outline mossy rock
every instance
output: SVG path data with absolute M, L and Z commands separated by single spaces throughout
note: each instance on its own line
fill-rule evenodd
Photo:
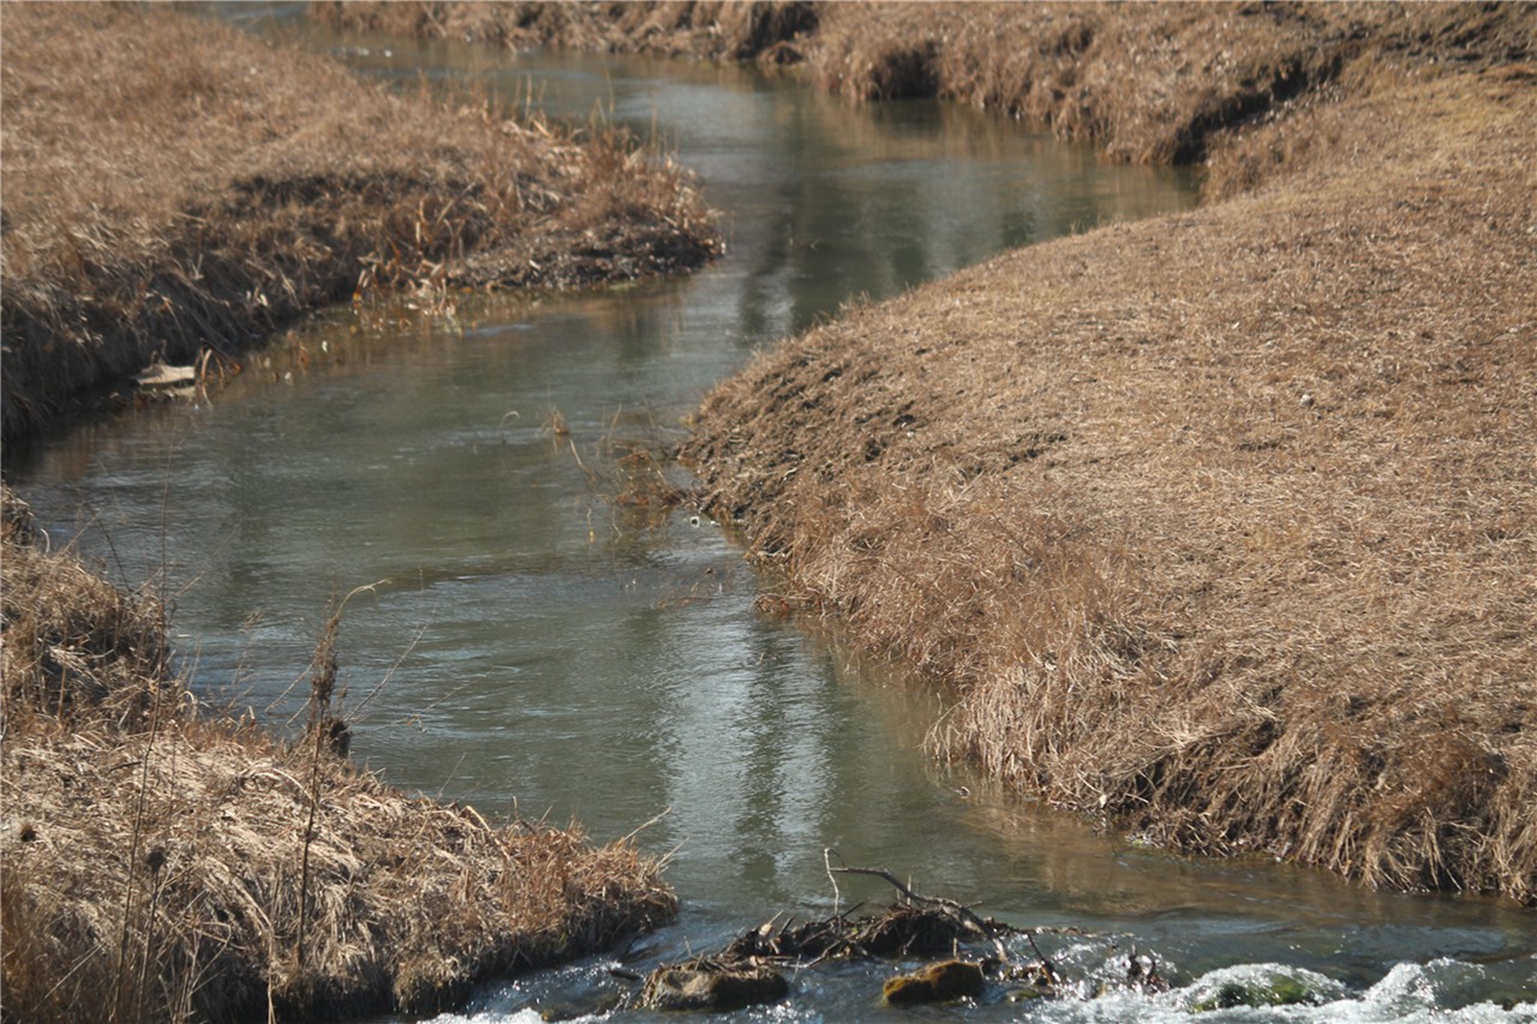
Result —
M 707 964 L 689 966 L 660 967 L 648 976 L 641 998 L 642 1005 L 656 1010 L 700 1010 L 714 1012 L 726 1012 L 758 1004 L 775 1002 L 788 994 L 788 982 L 778 972 L 766 967 L 747 965 L 725 967 Z
M 882 999 L 887 1005 L 904 1006 L 950 1001 L 962 998 L 975 998 L 981 995 L 983 988 L 983 973 L 980 965 L 958 960 L 949 960 L 932 964 L 917 973 L 889 978 L 883 986 Z
M 1245 1006 L 1254 1007 L 1297 1005 L 1319 1005 L 1339 996 L 1341 985 L 1324 976 L 1299 968 L 1289 968 L 1279 965 L 1250 965 L 1212 972 L 1194 986 L 1189 1007 L 1194 1013 Z

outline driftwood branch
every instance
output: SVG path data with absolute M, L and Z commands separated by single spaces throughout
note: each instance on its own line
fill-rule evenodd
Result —
M 1026 931 L 1025 936 L 1047 974 L 1047 979 L 1053 986 L 1062 984 L 1062 978 L 1053 961 L 1042 953 L 1035 941 L 1032 931 Z
M 969 908 L 957 902 L 939 897 L 926 897 L 916 893 L 886 869 L 844 866 L 836 867 L 831 866 L 831 858 L 838 855 L 841 865 L 842 859 L 835 850 L 828 848 L 824 850 L 824 859 L 830 879 L 834 874 L 856 874 L 877 877 L 886 881 L 898 890 L 904 898 L 913 903 L 938 907 L 953 917 L 964 926 L 992 943 L 1002 963 L 1007 964 L 1012 961 L 995 929 Z M 1052 971 L 1052 965 L 1042 957 L 1048 968 Z M 836 905 L 837 886 L 834 880 L 835 900 Z

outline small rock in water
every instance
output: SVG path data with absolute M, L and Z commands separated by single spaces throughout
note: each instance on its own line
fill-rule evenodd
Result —
M 139 387 L 146 389 L 169 389 L 192 384 L 196 379 L 196 369 L 191 366 L 172 366 L 156 362 L 134 375 L 133 379 Z
M 643 1006 L 660 1010 L 701 1010 L 713 1012 L 731 1011 L 758 1004 L 775 1002 L 788 994 L 789 986 L 785 978 L 771 968 L 752 965 L 716 965 L 705 962 L 691 966 L 658 967 L 647 979 L 641 998 Z
M 949 960 L 932 964 L 917 973 L 890 978 L 883 987 L 883 1002 L 897 1006 L 950 1001 L 966 997 L 975 998 L 983 992 L 983 974 L 980 965 L 958 960 Z
M 1275 964 L 1239 965 L 1210 972 L 1191 987 L 1188 1005 L 1192 1011 L 1199 1012 L 1240 1007 L 1261 1007 L 1295 1005 L 1321 1005 L 1344 994 L 1343 985 L 1330 978 L 1302 968 Z

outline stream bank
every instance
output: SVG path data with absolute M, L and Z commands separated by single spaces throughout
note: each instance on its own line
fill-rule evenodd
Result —
M 963 690 L 962 706 L 935 730 L 940 755 L 974 760 L 1020 788 L 1175 849 L 1221 854 L 1255 850 L 1398 889 L 1493 890 L 1528 904 L 1537 898 L 1537 840 L 1528 815 L 1537 791 L 1537 651 L 1531 639 L 1537 616 L 1537 434 L 1532 179 L 1534 76 L 1511 67 L 1417 83 L 1318 110 L 1270 132 L 1309 158 L 1251 196 L 1020 251 L 787 341 L 707 399 L 688 450 L 715 513 L 743 525 L 757 559 L 788 569 L 806 603 L 840 612 L 872 646 L 899 654 Z
M 1370 90 L 1378 72 L 1438 73 L 1448 67 L 1465 71 L 1528 60 L 1537 52 L 1537 14 L 1527 5 L 1196 4 L 960 3 L 651 0 L 637 3 L 466 3 L 444 0 L 331 2 L 315 0 L 309 14 L 324 25 L 430 38 L 480 40 L 515 49 L 550 47 L 601 53 L 631 52 L 696 60 L 751 62 L 801 75 L 826 91 L 862 102 L 909 98 L 937 98 L 997 112 L 1094 145 L 1109 159 L 1126 162 L 1200 164 L 1249 127 L 1285 118 L 1300 109 Z M 1218 169 L 1223 194 L 1232 173 Z
M 69 410 L 90 406 L 151 363 L 191 364 L 207 352 L 217 373 L 237 372 L 244 354 L 308 311 L 381 293 L 406 294 L 439 312 L 450 312 L 462 287 L 574 288 L 690 269 L 719 253 L 718 234 L 686 172 L 645 152 L 635 140 L 596 125 L 574 130 L 508 114 L 488 102 L 453 107 L 362 81 L 333 61 L 260 41 L 231 27 L 167 7 L 20 5 L 6 15 L 4 39 L 5 150 L 4 437 L 10 441 L 45 428 Z
M 283 742 L 252 722 L 200 707 L 172 665 L 166 605 L 149 591 L 122 592 L 34 534 L 29 509 L 6 488 L 4 547 L 4 990 L 7 1015 L 22 1019 L 209 1020 L 436 1011 L 459 1003 L 479 979 L 574 958 L 674 918 L 678 904 L 655 862 L 624 841 L 594 847 L 579 830 L 517 819 L 494 826 L 472 808 L 408 796 L 346 760 L 346 727 L 330 716 L 326 660 L 341 613 L 318 640 L 313 721 L 301 740 Z M 246 353 L 304 314 L 325 305 L 397 294 L 450 319 L 457 292 L 467 287 L 573 288 L 692 268 L 720 251 L 717 233 L 687 175 L 614 129 L 561 129 L 537 117 L 507 118 L 488 103 L 455 109 L 362 82 L 333 62 L 267 44 L 226 26 L 156 6 L 19 5 L 5 12 L 4 434 L 8 444 L 52 427 L 152 362 L 199 363 L 211 375 L 237 373 Z
M 431 1013 L 460 1004 L 479 980 L 578 958 L 674 919 L 678 905 L 656 862 L 625 841 L 594 847 L 575 825 L 564 829 L 521 819 L 493 826 L 471 806 L 410 797 L 347 760 L 347 727 L 330 713 L 340 606 L 318 642 L 309 725 L 293 742 L 282 742 L 251 720 L 201 705 L 171 670 L 165 605 L 151 594 L 122 592 L 89 571 L 69 552 L 47 552 L 26 506 L 6 488 L 4 502 L 4 822 L 0 912 L 7 1016 L 29 1020 L 203 1020 L 336 1018 L 388 1011 Z
M 820 849 L 830 841 L 1028 925 L 1051 921 L 1128 934 L 1186 980 L 1237 964 L 1294 963 L 1341 981 L 1357 996 L 1302 1018 L 1405 1020 L 1404 993 L 1422 1018 L 1529 989 L 1530 929 L 1524 911 L 1474 899 L 1419 898 L 1349 888 L 1334 878 L 1256 859 L 1189 861 L 1088 830 L 974 778 L 925 763 L 917 744 L 939 705 L 934 690 L 825 666 L 853 655 L 809 643 L 796 623 L 751 612 L 760 577 L 741 571 L 739 551 L 684 516 L 662 535 L 610 545 L 604 506 L 588 518 L 588 487 L 568 440 L 587 464 L 623 406 L 622 435 L 695 406 L 699 388 L 739 365 L 746 352 L 826 313 L 840 294 L 892 295 L 916 263 L 939 273 L 989 257 L 982 246 L 1024 223 L 1080 225 L 1113 219 L 1041 182 L 1040 152 L 1015 145 L 1015 127 L 950 104 L 850 105 L 720 68 L 611 61 L 573 62 L 457 47 L 361 39 L 319 44 L 370 63 L 392 45 L 406 75 L 499 67 L 516 80 L 549 68 L 550 95 L 583 82 L 554 109 L 580 114 L 612 95 L 632 125 L 659 122 L 733 219 L 733 253 L 697 276 L 486 314 L 467 329 L 373 339 L 371 355 L 300 376 L 288 387 L 238 380 L 212 409 L 162 406 L 51 443 L 48 469 L 22 478 L 47 507 L 53 537 L 71 536 L 70 509 L 102 518 L 112 546 L 84 533 L 78 544 L 132 580 L 159 565 L 179 597 L 177 622 L 196 642 L 201 694 L 259 701 L 290 683 L 311 656 L 328 587 L 393 577 L 398 584 L 348 604 L 344 664 L 360 694 L 390 669 L 404 637 L 427 632 L 392 685 L 354 719 L 353 756 L 399 783 L 493 808 L 515 793 L 526 807 L 576 815 L 599 836 L 619 836 L 663 806 L 675 811 L 642 835 L 650 849 L 677 850 L 669 873 L 684 899 L 683 919 L 654 940 L 671 960 L 787 906 L 827 907 Z M 530 997 L 604 977 L 612 958 L 513 979 L 476 1004 L 524 1021 Z M 859 1019 L 865 980 L 838 975 L 838 985 L 806 987 L 787 1011 L 798 1019 Z M 344 309 L 295 344 L 357 346 Z M 1507 957 L 1505 991 L 1456 982 Z M 1111 1012 L 1125 1019 L 1185 1019 L 1135 999 Z M 1124 173 L 1076 148 L 1078 175 Z M 571 433 L 553 440 L 538 419 L 557 405 Z M 1099 1004 L 1058 1006 L 1066 1019 L 1105 1015 Z M 975 1007 L 976 1019 L 1015 1019 L 1007 1007 Z M 166 452 L 175 448 L 179 472 L 166 478 Z M 758 138 L 748 127 L 793 127 Z
M 863 101 L 939 95 L 1088 137 L 1112 160 L 1205 163 L 1207 209 L 1032 247 L 782 343 L 707 399 L 685 453 L 698 469 L 709 508 L 743 527 L 758 561 L 789 570 L 804 605 L 838 611 L 872 648 L 904 657 L 964 694 L 932 736 L 940 756 L 974 761 L 1019 788 L 1176 850 L 1219 854 L 1259 851 L 1390 888 L 1494 891 L 1528 904 L 1537 899 L 1537 839 L 1524 812 L 1537 796 L 1534 487 L 1532 171 L 1537 11 L 1529 6 L 726 4 L 575 5 L 315 4 L 321 20 L 412 34 L 797 65 L 824 89 Z

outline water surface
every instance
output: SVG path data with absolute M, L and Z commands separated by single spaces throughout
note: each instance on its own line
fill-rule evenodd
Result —
M 410 317 L 385 328 L 333 311 L 286 339 L 208 405 L 144 411 L 83 426 L 9 471 L 56 540 L 72 535 L 129 583 L 164 577 L 176 598 L 175 623 L 201 693 L 280 721 L 303 706 L 306 668 L 332 599 L 351 592 L 339 644 L 355 757 L 398 785 L 497 811 L 580 821 L 601 841 L 641 831 L 646 848 L 669 855 L 684 919 L 631 953 L 634 968 L 708 947 L 780 911 L 822 916 L 834 905 L 822 851 L 835 847 L 849 863 L 882 867 L 1018 925 L 1082 926 L 1098 936 L 1054 941 L 1083 977 L 1111 981 L 1131 948 L 1152 953 L 1182 991 L 1158 998 L 1127 994 L 1022 1007 L 1000 1000 L 925 1015 L 985 1020 L 1129 1020 L 1185 1017 L 1193 986 L 1220 970 L 1316 972 L 1319 1008 L 1222 1012 L 1202 1019 L 1389 1020 L 1464 1006 L 1463 1016 L 1506 1019 L 1491 1000 L 1529 997 L 1537 947 L 1530 913 L 1491 901 L 1378 894 L 1270 862 L 1193 863 L 1105 835 L 931 764 L 922 753 L 923 732 L 944 711 L 939 693 L 840 644 L 834 624 L 772 617 L 753 608 L 776 581 L 749 571 L 724 530 L 686 510 L 645 525 L 611 503 L 614 449 L 675 440 L 703 392 L 765 346 L 862 296 L 881 298 L 1018 246 L 1110 221 L 1188 208 L 1191 182 L 1174 172 L 1116 166 L 1000 119 L 925 101 L 863 108 L 742 70 L 640 60 L 506 54 L 491 48 L 319 33 L 288 22 L 255 25 L 339 54 L 369 74 L 526 98 L 560 117 L 604 116 L 658 137 L 699 176 L 728 236 L 728 256 L 693 276 L 578 296 L 464 301 L 452 317 Z M 486 989 L 473 1009 L 480 1020 L 523 1019 L 542 1007 L 591 998 L 616 986 L 601 958 Z M 880 971 L 859 966 L 800 978 L 791 1003 L 744 1019 L 851 1020 L 871 1015 Z M 888 900 L 883 882 L 842 880 L 841 900 Z

